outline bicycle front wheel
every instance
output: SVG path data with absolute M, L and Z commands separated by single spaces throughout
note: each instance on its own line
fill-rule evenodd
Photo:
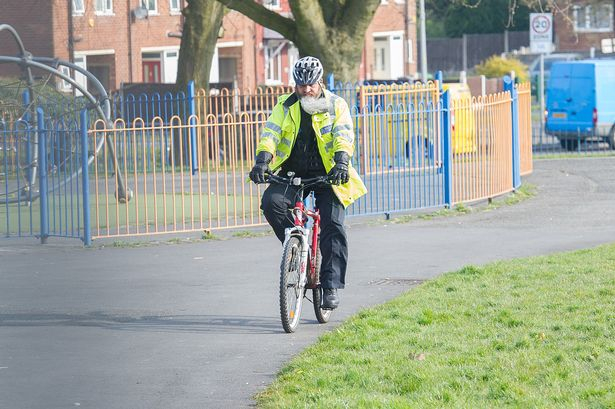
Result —
M 284 329 L 287 333 L 291 333 L 295 331 L 299 323 L 304 293 L 305 289 L 300 282 L 300 269 L 302 244 L 299 238 L 295 237 L 290 237 L 284 248 L 280 271 L 280 289 L 279 294 L 281 321 Z

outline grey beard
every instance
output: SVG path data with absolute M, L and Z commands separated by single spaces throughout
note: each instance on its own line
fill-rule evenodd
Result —
M 318 113 L 326 112 L 328 109 L 328 105 L 327 101 L 325 97 L 317 97 L 305 96 L 300 98 L 300 104 L 304 111 L 311 115 Z

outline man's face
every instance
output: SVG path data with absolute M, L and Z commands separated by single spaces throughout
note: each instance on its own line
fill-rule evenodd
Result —
M 316 84 L 306 85 L 296 85 L 295 90 L 299 97 L 303 97 L 307 96 L 312 97 L 318 97 L 321 93 L 321 87 L 319 83 L 314 83 Z

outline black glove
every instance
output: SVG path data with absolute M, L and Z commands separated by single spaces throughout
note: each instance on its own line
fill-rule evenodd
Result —
M 250 179 L 257 184 L 266 182 L 265 177 L 266 172 L 270 172 L 269 165 L 274 155 L 266 151 L 260 151 L 256 157 L 256 162 L 249 174 Z
M 334 158 L 335 164 L 328 174 L 329 180 L 334 184 L 338 185 L 347 183 L 349 180 L 349 174 L 348 170 L 350 157 L 348 153 L 343 151 L 339 151 L 335 153 Z

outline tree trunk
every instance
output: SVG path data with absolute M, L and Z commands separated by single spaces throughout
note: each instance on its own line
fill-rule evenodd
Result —
M 209 89 L 209 77 L 219 31 L 221 26 L 224 12 L 224 6 L 215 0 L 187 0 L 187 5 L 182 12 L 185 18 L 181 41 L 176 82 L 177 91 L 186 93 L 189 81 L 194 80 L 196 89 Z M 188 134 L 185 129 L 173 128 L 173 146 L 172 155 L 175 164 L 179 164 L 181 159 L 185 165 L 189 163 Z M 180 112 L 179 116 L 184 120 L 188 119 L 189 112 Z M 184 108 L 188 104 L 179 104 Z M 183 139 L 181 145 L 179 139 Z
M 185 91 L 189 81 L 194 80 L 196 89 L 209 87 L 209 77 L 219 31 L 221 26 L 224 12 L 224 6 L 215 0 L 187 0 L 187 5 L 182 12 L 185 18 L 179 54 L 177 78 L 176 83 L 179 90 Z
M 318 57 L 323 64 L 326 73 L 333 73 L 336 81 L 350 82 L 353 83 L 357 81 L 359 77 L 359 72 L 364 43 L 364 35 L 360 35 L 356 37 L 349 36 L 340 30 L 330 30 L 329 39 L 323 43 L 313 44 L 307 38 L 305 45 L 302 41 L 296 45 L 300 51 L 300 55 L 313 55 Z

